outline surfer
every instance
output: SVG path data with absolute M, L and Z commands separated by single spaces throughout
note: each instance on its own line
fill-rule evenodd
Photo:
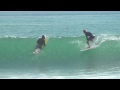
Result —
M 90 46 L 89 41 L 90 41 L 96 44 L 97 45 L 93 40 L 95 37 L 91 32 L 87 32 L 86 30 L 83 30 L 83 32 L 85 35 L 87 40 L 88 48 L 90 48 Z
M 37 41 L 37 44 L 36 49 L 39 48 L 37 49 L 42 49 L 43 44 L 45 46 L 46 46 L 45 41 L 45 36 L 43 34 L 41 39 L 40 37 Z

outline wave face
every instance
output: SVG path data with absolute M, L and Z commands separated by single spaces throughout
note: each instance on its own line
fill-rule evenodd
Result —
M 36 45 L 36 39 L 34 38 L 8 38 L 10 37 L 4 38 L 0 38 L 0 69 L 13 68 L 53 68 L 57 69 L 61 68 L 66 69 L 71 69 L 77 68 L 81 69 L 105 67 L 115 65 L 119 66 L 120 64 L 119 60 L 120 58 L 119 51 L 120 53 L 120 37 L 118 36 L 114 36 L 100 35 L 95 38 L 95 42 L 98 42 L 99 44 L 97 48 L 94 48 L 89 50 L 83 51 L 79 51 L 84 48 L 87 47 L 85 38 L 84 36 L 76 37 L 69 37 L 53 38 L 49 38 L 49 40 L 45 48 L 44 46 L 41 52 L 37 54 L 33 54 L 34 49 Z M 91 43 L 90 43 L 91 45 L 93 44 Z

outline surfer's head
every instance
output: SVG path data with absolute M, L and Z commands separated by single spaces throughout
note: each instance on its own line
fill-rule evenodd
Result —
M 83 30 L 84 33 L 86 33 L 86 30 Z
M 46 36 L 42 35 L 42 39 L 45 39 L 45 37 Z

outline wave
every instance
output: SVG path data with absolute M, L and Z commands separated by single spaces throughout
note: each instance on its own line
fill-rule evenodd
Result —
M 91 49 L 92 50 L 80 51 L 80 50 L 88 46 L 86 44 L 85 36 L 75 37 L 69 37 L 53 38 L 49 38 L 49 40 L 46 46 L 44 47 L 43 48 L 41 52 L 37 54 L 33 54 L 33 52 L 35 48 L 37 39 L 35 38 L 10 38 L 8 37 L 4 38 L 0 38 L 0 68 L 39 68 L 43 67 L 52 68 L 93 68 L 105 66 L 118 65 L 120 64 L 119 62 L 120 54 L 119 56 L 120 48 L 120 36 L 98 35 L 100 36 L 96 36 L 95 41 L 100 43 L 97 48 Z M 91 45 L 93 44 L 91 43 L 90 43 Z

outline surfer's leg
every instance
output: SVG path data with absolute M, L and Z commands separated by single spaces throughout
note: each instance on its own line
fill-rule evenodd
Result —
M 95 43 L 92 39 L 91 42 L 92 42 L 96 45 L 98 44 L 96 43 Z
M 41 49 L 41 45 L 37 44 L 37 46 L 35 48 L 34 52 L 36 52 L 36 50 Z
M 89 41 L 90 40 L 87 40 L 88 48 L 90 48 Z
M 92 40 L 96 37 L 90 37 L 90 41 L 94 43 L 96 46 L 97 44 Z
M 97 43 L 93 41 L 94 44 L 97 45 Z

